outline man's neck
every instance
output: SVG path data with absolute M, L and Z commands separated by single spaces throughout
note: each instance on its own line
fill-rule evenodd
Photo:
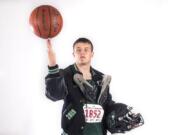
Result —
M 90 70 L 90 64 L 78 64 L 76 63 L 78 70 L 83 74 L 83 78 L 86 80 L 91 80 L 92 78 L 92 76 Z
M 78 64 L 76 63 L 77 66 L 80 72 L 84 73 L 82 74 L 86 73 L 90 73 L 90 64 Z

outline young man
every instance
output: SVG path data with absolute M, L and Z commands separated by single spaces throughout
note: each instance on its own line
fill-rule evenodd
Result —
M 63 104 L 62 114 L 61 125 L 64 132 L 61 134 L 66 135 L 106 135 L 108 130 L 112 133 L 118 133 L 128 131 L 138 126 L 143 124 L 143 120 L 140 114 L 135 114 L 131 113 L 131 108 L 124 104 L 116 103 L 112 100 L 111 94 L 109 92 L 109 86 L 111 79 L 111 77 L 100 72 L 91 67 L 91 61 L 94 55 L 92 42 L 86 38 L 79 38 L 74 42 L 73 47 L 73 55 L 75 59 L 75 63 L 71 65 L 64 69 L 59 69 L 59 68 L 56 62 L 55 52 L 54 54 L 50 40 L 47 41 L 48 52 L 49 66 L 48 64 L 49 74 L 45 77 L 46 83 L 46 96 L 50 99 L 54 101 L 60 100 L 64 100 L 64 106 Z

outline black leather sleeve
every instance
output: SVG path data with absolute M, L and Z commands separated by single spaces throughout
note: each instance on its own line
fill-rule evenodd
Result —
M 45 81 L 46 89 L 45 95 L 50 99 L 53 101 L 55 101 L 63 99 L 67 96 L 68 92 L 67 87 L 65 80 L 64 76 L 65 78 L 64 71 L 61 69 L 59 69 L 59 72 L 54 74 L 50 74 L 50 73 L 45 77 Z
M 115 101 L 112 100 L 112 96 L 110 92 L 109 93 L 109 89 L 108 92 L 106 103 L 106 108 L 108 108 L 112 105 L 115 104 Z

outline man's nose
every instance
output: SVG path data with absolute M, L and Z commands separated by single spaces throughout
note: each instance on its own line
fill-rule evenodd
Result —
M 83 50 L 79 53 L 81 54 L 85 54 L 85 51 Z

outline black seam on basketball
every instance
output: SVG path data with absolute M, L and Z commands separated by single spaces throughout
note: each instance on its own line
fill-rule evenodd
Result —
M 48 7 L 49 13 L 49 18 L 50 22 L 49 20 L 50 24 L 49 33 L 48 37 L 51 37 L 51 12 L 50 7 Z
M 37 8 L 36 19 L 37 21 L 38 19 L 39 15 L 38 17 L 39 9 L 40 8 Z M 37 27 L 41 38 L 41 32 L 38 24 L 37 22 Z

